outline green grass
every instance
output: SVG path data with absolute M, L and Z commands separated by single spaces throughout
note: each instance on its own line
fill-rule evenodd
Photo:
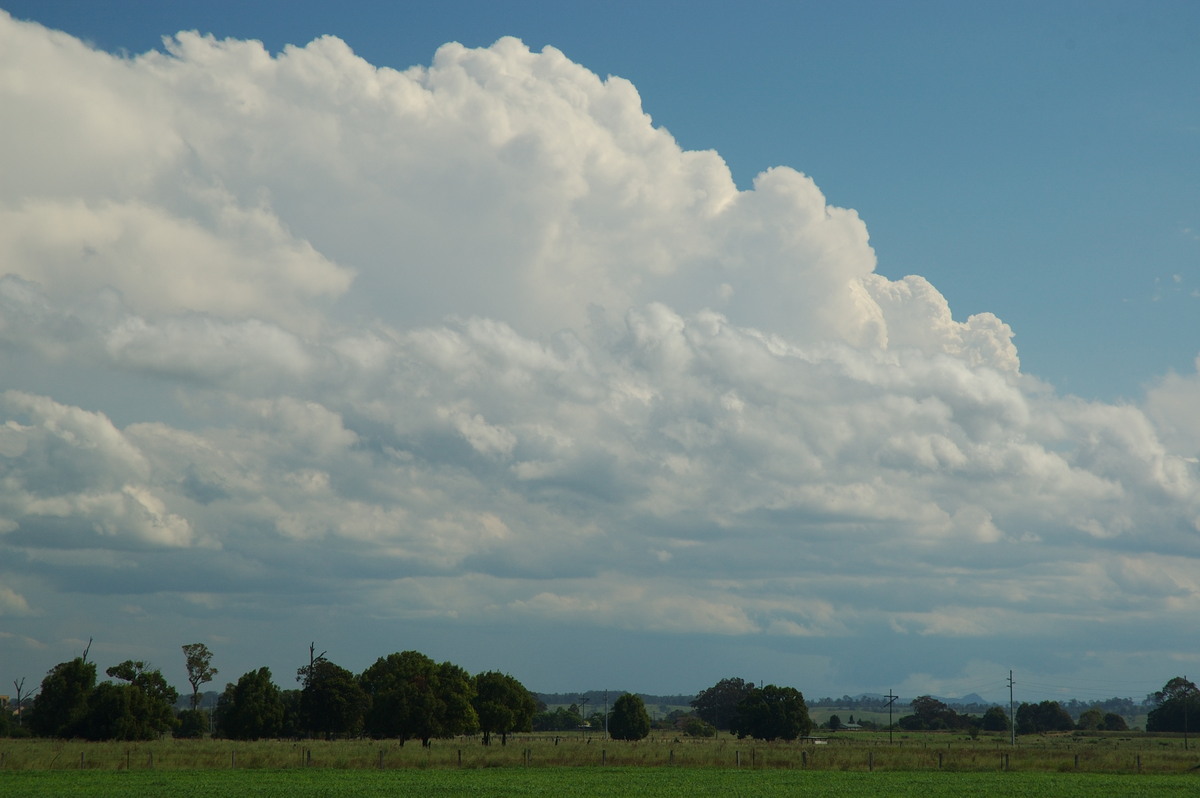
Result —
M 567 733 L 512 736 L 508 745 L 481 746 L 477 737 L 435 741 L 430 749 L 410 741 L 405 747 L 389 740 L 295 741 L 164 740 L 136 743 L 20 739 L 0 740 L 0 771 L 91 771 L 368 770 L 485 770 L 617 767 L 859 772 L 1067 772 L 1146 775 L 1190 773 L 1200 762 L 1195 739 L 1186 750 L 1180 737 L 1121 734 L 1032 736 L 1019 738 L 1014 748 L 1006 736 L 923 733 L 895 733 L 890 743 L 886 732 L 859 732 L 830 735 L 825 743 L 741 741 L 724 734 L 715 739 L 694 739 L 660 732 L 636 743 L 604 740 L 600 734 Z
M 794 794 L 912 796 L 919 798 L 975 796 L 1032 796 L 1042 797 L 1145 796 L 1195 795 L 1200 782 L 1196 775 L 1114 775 L 1110 774 L 891 772 L 803 771 L 706 768 L 533 768 L 426 770 L 339 770 L 321 769 L 190 771 L 0 771 L 0 794 L 25 798 L 75 796 L 177 796 L 181 798 L 219 798 L 248 795 L 287 798 L 409 795 L 436 796 L 541 796 L 586 795 L 590 798 L 716 795 L 746 798 Z

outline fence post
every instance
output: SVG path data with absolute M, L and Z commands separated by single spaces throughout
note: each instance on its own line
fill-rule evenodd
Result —
M 602 765 L 606 765 L 606 749 L 602 749 Z
M 938 770 L 942 769 L 943 765 L 943 753 L 939 751 L 938 758 Z
M 735 751 L 735 766 L 740 767 L 741 762 L 740 751 Z
M 802 754 L 801 759 L 802 768 L 807 768 L 807 751 L 802 751 L 801 754 Z
M 378 768 L 382 770 L 384 767 L 384 750 L 380 748 L 378 755 Z
M 869 772 L 873 772 L 873 751 L 868 750 L 868 768 Z
M 457 755 L 457 759 L 458 767 L 461 768 L 462 764 L 462 750 L 458 748 Z
M 153 751 L 148 752 L 148 769 L 154 769 L 153 755 Z
M 231 750 L 231 768 L 236 768 L 236 752 Z
M 85 753 L 81 751 L 80 756 L 80 766 L 79 764 L 80 769 L 85 769 Z

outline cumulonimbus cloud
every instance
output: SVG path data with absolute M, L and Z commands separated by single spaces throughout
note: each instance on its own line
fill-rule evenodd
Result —
M 628 80 L 599 77 L 552 48 L 535 53 L 513 38 L 480 50 L 446 44 L 427 67 L 374 68 L 332 36 L 271 55 L 260 44 L 179 33 L 159 52 L 122 58 L 0 13 L 0 124 L 13 144 L 0 153 L 0 338 L 8 388 L 0 437 L 0 545 L 26 553 L 118 546 L 133 552 L 204 547 L 215 585 L 246 568 L 270 591 L 274 547 L 324 546 L 339 552 L 331 577 L 362 584 L 411 613 L 462 617 L 492 613 L 651 629 L 794 636 L 849 635 L 894 609 L 906 632 L 979 635 L 985 614 L 1071 608 L 1102 579 L 1139 594 L 1141 562 L 1200 553 L 1196 420 L 1180 410 L 1196 392 L 1196 375 L 1169 377 L 1152 392 L 1147 410 L 1064 398 L 1021 370 L 1010 327 L 990 313 L 956 321 L 943 295 L 919 275 L 893 281 L 878 275 L 865 224 L 854 211 L 830 206 L 811 179 L 786 166 L 767 170 L 740 192 L 717 153 L 685 151 L 647 115 Z M 1141 590 L 1133 612 L 1195 613 L 1198 581 L 1179 571 L 1168 594 Z M 81 368 L 115 385 L 142 379 L 162 388 L 132 410 L 115 387 L 87 402 L 71 374 Z M 972 607 L 956 606 L 942 584 L 975 577 Z M 623 590 L 651 579 L 636 620 Z M 39 587 L 6 604 L 38 610 Z M 123 590 L 144 589 L 122 571 Z

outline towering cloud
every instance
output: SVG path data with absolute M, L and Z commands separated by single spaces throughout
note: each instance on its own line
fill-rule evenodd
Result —
M 259 44 L 180 33 L 159 52 L 122 58 L 0 13 L 0 337 L 0 571 L 7 573 L 0 614 L 52 616 L 39 633 L 50 645 L 69 634 L 55 613 L 60 591 L 169 597 L 235 620 L 249 602 L 261 613 L 316 600 L 341 622 L 372 612 L 471 621 L 506 619 L 673 632 L 847 638 L 882 629 L 950 638 L 1047 633 L 1068 616 L 1078 624 L 1130 624 L 1195 616 L 1200 580 L 1177 556 L 1200 556 L 1199 432 L 1186 411 L 1196 376 L 1167 378 L 1143 409 L 1061 397 L 1021 369 L 1009 327 L 990 313 L 956 321 L 943 295 L 919 275 L 892 282 L 876 273 L 866 227 L 854 211 L 830 206 L 812 180 L 789 167 L 770 168 L 740 192 L 717 153 L 685 151 L 647 115 L 629 81 L 597 76 L 551 47 L 536 53 L 511 38 L 479 51 L 448 43 L 426 68 L 376 69 L 331 36 L 272 55 Z

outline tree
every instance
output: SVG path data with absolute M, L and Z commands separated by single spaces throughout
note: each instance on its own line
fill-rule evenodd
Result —
M 119 740 L 149 739 L 141 734 L 134 704 L 134 691 L 130 685 L 118 685 L 111 682 L 104 682 L 94 687 L 88 696 L 88 710 L 81 723 L 77 726 L 75 735 L 94 741 L 114 739 Z
M 90 695 L 96 684 L 96 668 L 94 664 L 86 662 L 84 657 L 80 657 L 57 665 L 48 672 L 41 684 L 40 691 L 34 701 L 29 722 L 30 727 L 34 734 L 39 736 L 68 738 L 80 736 L 88 714 L 88 703 Z
M 1023 703 L 1018 707 L 1016 717 L 1017 733 L 1022 735 L 1058 731 L 1066 731 L 1074 729 L 1075 725 L 1069 714 L 1059 702 L 1046 700 L 1037 704 Z
M 24 717 L 25 705 L 29 699 L 29 694 L 25 693 L 24 688 L 26 680 L 24 676 L 17 680 L 13 680 L 16 696 L 16 710 L 17 726 L 24 726 Z
M 831 731 L 839 730 L 843 725 L 839 715 L 834 714 L 829 717 L 827 724 Z
M 1106 731 L 1128 731 L 1128 726 L 1126 720 L 1121 714 L 1110 712 L 1104 715 L 1102 728 Z
M 1010 727 L 1008 714 L 999 706 L 991 706 L 983 715 L 981 724 L 984 731 L 998 732 L 1009 731 Z
M 439 664 L 419 652 L 407 651 L 391 654 L 378 660 L 360 676 L 359 681 L 370 702 L 364 729 L 375 738 L 395 737 L 402 743 L 408 739 L 421 739 L 423 745 L 428 746 L 432 738 L 463 734 L 478 728 L 478 718 L 472 702 L 475 696 L 474 681 L 465 670 L 449 662 Z
M 199 702 L 199 690 L 200 686 L 211 681 L 218 672 L 216 668 L 211 667 L 212 654 L 204 643 L 200 643 L 185 644 L 181 647 L 185 657 L 185 664 L 188 675 L 188 681 L 192 688 L 192 697 L 191 706 L 193 710 L 197 709 Z
M 1103 728 L 1104 714 L 1099 708 L 1092 707 L 1084 711 L 1080 716 L 1076 726 L 1080 730 L 1095 731 Z
M 356 734 L 361 729 L 368 700 L 357 680 L 351 672 L 322 658 L 310 669 L 306 685 L 301 692 L 301 712 L 306 730 L 311 734 L 319 734 L 328 739 Z
M 229 684 L 219 700 L 218 711 L 219 724 L 223 734 L 230 739 L 250 740 L 279 737 L 283 728 L 284 708 L 280 690 L 273 682 L 269 668 L 263 667 L 243 675 L 236 684 Z
M 626 692 L 614 702 L 608 724 L 608 732 L 613 739 L 633 741 L 643 739 L 650 733 L 650 719 L 642 699 L 638 696 Z
M 802 694 L 796 688 L 767 685 L 761 688 L 753 688 L 737 707 L 736 726 L 732 729 L 741 737 L 749 736 L 769 741 L 777 739 L 792 740 L 810 733 L 812 725 Z
M 106 675 L 127 682 L 131 690 L 128 703 L 130 714 L 127 725 L 119 730 L 116 739 L 150 739 L 159 734 L 172 730 L 176 724 L 173 708 L 179 697 L 177 690 L 166 682 L 159 669 L 147 669 L 144 662 L 128 660 L 106 670 Z M 96 739 L 111 739 L 105 736 Z
M 691 704 L 700 718 L 718 729 L 730 729 L 735 720 L 738 706 L 753 688 L 753 684 L 739 678 L 726 678 L 698 694 Z
M 1167 731 L 1172 732 L 1184 732 L 1195 731 L 1200 725 L 1200 695 L 1195 684 L 1183 677 L 1174 677 L 1166 683 L 1163 689 L 1152 694 L 1147 699 L 1157 706 L 1148 713 L 1145 729 L 1149 732 Z
M 501 734 L 501 744 L 505 746 L 507 735 L 511 732 L 532 730 L 532 720 L 537 707 L 535 698 L 520 682 L 511 676 L 494 671 L 477 674 L 474 680 L 475 696 L 473 703 L 483 737 L 483 745 L 489 745 L 492 733 Z
M 479 720 L 473 702 L 475 695 L 474 680 L 467 671 L 459 666 L 447 661 L 438 665 L 437 680 L 438 697 L 441 705 L 436 737 L 448 737 L 475 732 L 479 727 Z M 428 745 L 430 740 L 423 737 L 423 744 Z
M 964 728 L 970 725 L 970 721 L 966 716 L 961 716 L 946 704 L 928 695 L 923 695 L 914 699 L 911 705 L 914 714 L 900 718 L 898 724 L 902 729 L 911 730 L 938 730 Z

